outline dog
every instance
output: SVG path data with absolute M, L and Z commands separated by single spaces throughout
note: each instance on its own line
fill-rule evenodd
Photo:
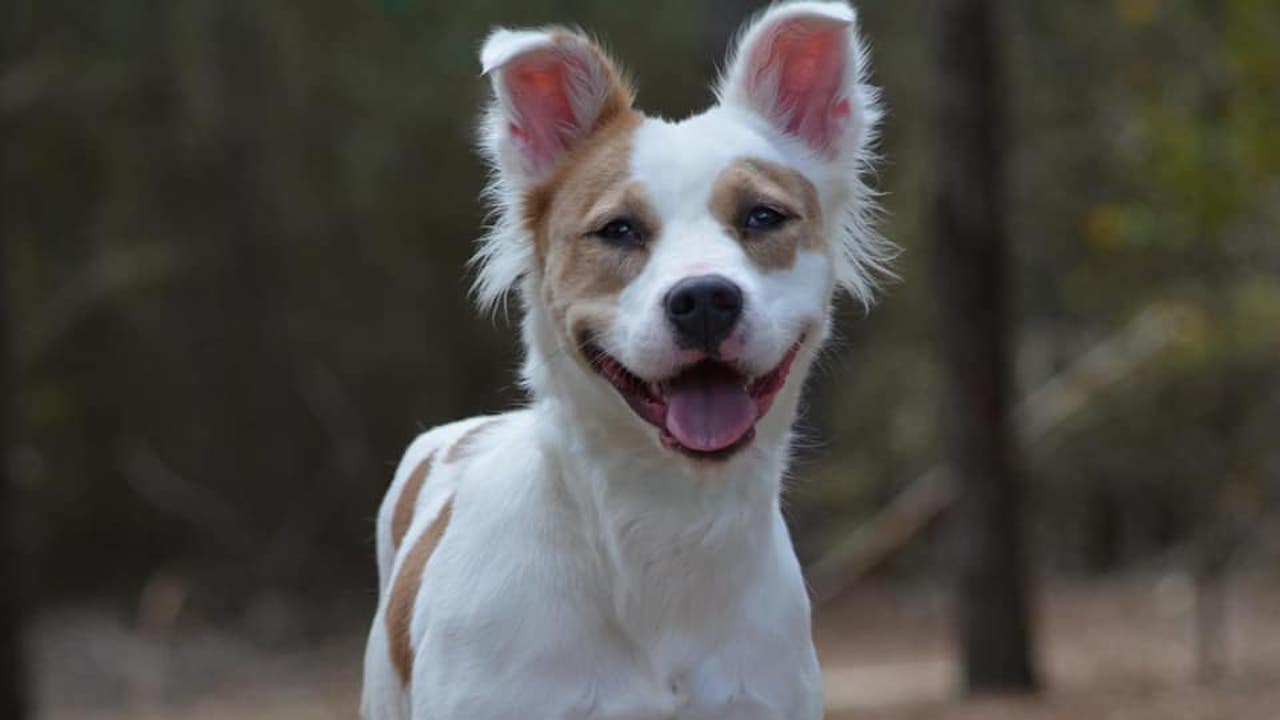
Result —
M 380 599 L 366 649 L 362 714 L 366 720 L 482 720 L 520 718 L 808 720 L 822 717 L 822 681 L 812 641 L 809 598 L 779 505 L 803 380 L 831 328 L 830 309 L 840 291 L 869 304 L 893 249 L 872 228 L 873 195 L 865 182 L 879 110 L 853 8 L 843 2 L 792 2 L 770 7 L 742 32 L 709 110 L 676 123 L 644 115 L 633 107 L 633 92 L 614 63 L 589 38 L 568 29 L 494 30 L 479 55 L 493 95 L 480 129 L 482 151 L 493 171 L 487 194 L 495 218 L 475 257 L 477 300 L 489 309 L 513 295 L 521 302 L 526 408 L 436 427 L 411 442 L 378 514 L 376 536 Z

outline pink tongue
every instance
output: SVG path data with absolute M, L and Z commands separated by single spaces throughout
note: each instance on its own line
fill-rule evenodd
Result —
M 757 419 L 757 406 L 745 388 L 742 378 L 727 367 L 711 364 L 703 364 L 685 372 L 669 386 L 665 398 L 668 409 L 665 424 L 666 430 L 685 448 L 700 452 L 713 452 L 730 447 L 749 432 Z

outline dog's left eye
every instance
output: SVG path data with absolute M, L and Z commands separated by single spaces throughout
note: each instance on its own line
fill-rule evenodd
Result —
M 743 224 L 746 229 L 753 230 L 766 230 L 774 228 L 785 222 L 787 218 L 784 214 L 769 207 L 761 205 L 753 207 L 746 215 Z
M 611 243 L 628 246 L 642 244 L 644 239 L 643 232 L 637 224 L 625 218 L 621 218 L 610 221 L 594 232 L 596 236 Z

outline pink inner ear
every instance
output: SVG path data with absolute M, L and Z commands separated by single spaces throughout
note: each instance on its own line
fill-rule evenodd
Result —
M 756 44 L 751 60 L 752 72 L 747 76 L 752 97 L 759 97 L 759 93 L 772 91 L 773 97 L 766 100 L 771 115 L 784 123 L 784 131 L 798 136 L 817 149 L 830 150 L 847 125 L 851 112 L 850 101 L 844 94 L 849 29 L 843 24 L 831 24 L 806 18 L 781 22 Z
M 532 170 L 540 172 L 553 166 L 555 161 L 582 131 L 569 94 L 570 73 L 576 72 L 586 73 L 580 59 L 552 51 L 544 51 L 521 57 L 504 68 L 504 81 L 518 120 L 511 123 L 510 130 L 522 145 L 523 153 Z

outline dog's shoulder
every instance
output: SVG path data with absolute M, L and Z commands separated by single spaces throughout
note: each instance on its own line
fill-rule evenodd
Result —
M 427 564 L 452 525 L 455 499 L 471 462 L 489 451 L 489 445 L 505 426 L 513 424 L 520 412 L 474 417 L 429 429 L 413 440 L 404 453 L 379 511 L 377 533 L 379 582 L 388 658 L 401 682 L 407 683 L 413 664 L 411 627 Z
M 433 427 L 419 434 L 407 447 L 399 462 L 379 510 L 377 522 L 377 549 L 381 590 L 385 591 L 395 559 L 423 509 L 431 508 L 438 513 L 456 490 L 457 469 L 478 453 L 483 445 L 518 413 L 513 412 L 497 415 L 477 416 Z

